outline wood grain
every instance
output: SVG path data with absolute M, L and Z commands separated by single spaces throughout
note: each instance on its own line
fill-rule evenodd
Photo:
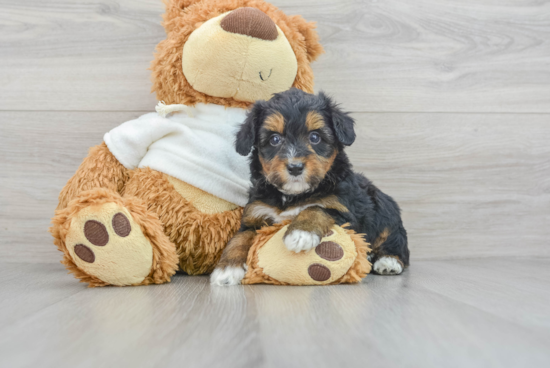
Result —
M 271 0 L 284 11 L 316 22 L 326 52 L 314 65 L 317 87 L 334 96 L 357 119 L 358 140 L 348 151 L 355 166 L 400 203 L 412 253 L 411 267 L 398 277 L 369 276 L 362 284 L 324 287 L 279 287 L 263 285 L 227 288 L 210 287 L 207 277 L 175 276 L 171 284 L 144 287 L 88 289 L 67 274 L 47 231 L 60 190 L 77 168 L 90 147 L 101 142 L 104 133 L 123 122 L 153 110 L 156 100 L 151 93 L 148 67 L 156 44 L 166 37 L 161 24 L 162 0 L 21 0 L 0 2 L 0 367 L 301 367 L 487 367 L 550 366 L 550 323 L 549 306 L 550 167 L 550 0 Z
M 550 212 L 550 133 L 549 114 L 442 114 L 424 113 L 408 114 L 392 113 L 378 114 L 356 113 L 358 139 L 348 151 L 357 171 L 363 172 L 383 190 L 394 197 L 402 207 L 405 226 L 408 231 L 412 259 L 489 257 L 498 255 L 521 256 L 550 256 L 548 244 Z M 0 181 L 2 190 L 0 196 L 0 259 L 12 262 L 57 262 L 60 256 L 53 245 L 47 229 L 57 203 L 58 192 L 75 171 L 90 147 L 101 142 L 103 133 L 125 121 L 139 116 L 141 112 L 0 112 Z
M 406 0 L 370 1 L 344 0 L 274 0 L 273 3 L 289 14 L 302 14 L 306 19 L 318 22 L 318 30 L 327 52 L 314 65 L 318 89 L 322 89 L 346 103 L 350 110 L 360 112 L 400 111 L 493 112 L 550 112 L 550 2 L 535 0 L 468 1 L 456 0 L 422 0 L 411 2 Z M 120 111 L 152 109 L 156 101 L 151 93 L 148 68 L 156 44 L 164 38 L 164 31 L 160 24 L 163 7 L 161 1 L 109 0 L 94 1 L 62 0 L 47 2 L 32 0 L 12 1 L 0 0 L 0 97 L 0 110 L 49 110 Z
M 142 287 L 88 289 L 66 275 L 60 264 L 0 264 L 0 367 L 97 367 L 101 366 L 140 367 L 310 367 L 488 367 L 549 366 L 550 356 L 547 347 L 550 342 L 550 319 L 548 313 L 550 278 L 549 260 L 492 258 L 483 260 L 433 261 L 417 261 L 400 277 L 368 276 L 362 284 L 319 287 L 283 287 L 264 285 L 225 287 L 210 287 L 207 277 L 175 276 L 171 284 Z M 19 305 L 21 310 L 14 308 L 12 303 Z

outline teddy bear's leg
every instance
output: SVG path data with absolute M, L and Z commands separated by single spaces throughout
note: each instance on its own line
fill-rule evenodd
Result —
M 321 285 L 359 282 L 370 272 L 371 264 L 367 261 L 366 254 L 370 249 L 362 236 L 342 226 L 334 225 L 321 234 L 318 245 L 308 250 L 297 253 L 286 245 L 285 237 L 294 230 L 289 225 L 277 224 L 272 226 L 260 229 L 249 252 L 247 262 L 248 269 L 242 282 L 244 284 L 266 283 L 284 285 Z
M 222 200 L 188 184 L 171 177 L 163 173 L 146 168 L 133 171 L 124 191 L 124 196 L 131 196 L 141 199 L 147 203 L 148 210 L 157 215 L 163 225 L 164 233 L 175 246 L 179 259 L 179 265 L 181 270 L 191 275 L 197 275 L 211 273 L 220 258 L 222 252 L 228 242 L 240 227 L 242 208 L 231 203 Z
M 106 144 L 103 143 L 90 149 L 88 155 L 83 161 L 75 173 L 60 192 L 57 210 L 61 210 L 67 207 L 70 201 L 78 197 L 82 192 L 99 188 L 108 189 L 113 192 L 120 193 L 123 191 L 126 182 L 129 178 L 129 170 L 122 165 L 109 150 Z
M 162 224 L 156 215 L 148 210 L 144 202 L 136 198 L 123 198 L 119 194 L 103 188 L 99 188 L 83 192 L 70 202 L 65 209 L 56 212 L 51 231 L 57 246 L 64 254 L 63 263 L 77 278 L 93 287 L 98 286 L 114 285 L 118 286 L 156 284 L 168 282 L 176 270 L 178 260 L 174 245 L 163 232 Z

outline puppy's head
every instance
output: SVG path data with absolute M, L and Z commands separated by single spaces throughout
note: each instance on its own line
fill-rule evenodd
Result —
M 322 92 L 317 95 L 308 94 L 296 88 L 277 94 L 270 101 L 259 101 L 255 103 L 237 135 L 236 148 L 241 155 L 248 155 L 253 147 L 261 166 L 261 174 L 282 193 L 289 195 L 295 195 L 315 190 L 331 169 L 335 159 L 345 146 L 351 145 L 355 139 L 354 120 L 343 112 Z

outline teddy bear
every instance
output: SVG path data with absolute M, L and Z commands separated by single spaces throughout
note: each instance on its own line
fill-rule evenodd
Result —
M 167 0 L 163 24 L 167 37 L 159 43 L 151 66 L 153 87 L 159 102 L 154 112 L 124 123 L 106 133 L 101 144 L 92 148 L 76 172 L 61 191 L 50 231 L 58 248 L 63 254 L 62 262 L 75 277 L 90 287 L 160 284 L 169 282 L 178 269 L 193 276 L 212 272 L 226 245 L 239 228 L 243 207 L 247 203 L 250 174 L 248 160 L 235 151 L 234 138 L 240 124 L 245 120 L 247 108 L 256 100 L 267 100 L 274 94 L 293 87 L 312 93 L 314 79 L 311 64 L 323 51 L 312 23 L 307 22 L 300 16 L 289 16 L 263 0 Z M 314 285 L 357 282 L 371 269 L 365 255 L 368 249 L 363 237 L 337 225 L 314 251 L 296 255 L 284 248 L 280 237 L 288 224 L 282 223 L 260 229 L 248 256 L 248 268 L 242 284 L 267 283 L 285 285 Z
M 247 108 L 257 99 L 269 99 L 272 94 L 294 87 L 313 93 L 313 73 L 310 65 L 323 51 L 312 23 L 306 21 L 300 16 L 289 16 L 263 0 L 167 0 L 163 20 L 167 38 L 159 43 L 151 67 L 153 88 L 159 102 L 156 111 L 127 122 L 106 133 L 102 143 L 92 148 L 76 172 L 61 191 L 50 231 L 58 248 L 63 254 L 62 262 L 76 278 L 92 287 L 160 284 L 168 282 L 178 269 L 190 275 L 208 274 L 212 271 L 224 247 L 239 227 L 243 207 L 246 203 L 249 184 L 248 160 L 234 151 L 234 133 L 245 118 Z

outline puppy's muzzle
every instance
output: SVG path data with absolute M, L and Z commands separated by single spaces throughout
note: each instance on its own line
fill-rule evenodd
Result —
M 302 163 L 291 163 L 287 165 L 287 169 L 290 175 L 294 176 L 298 176 L 301 175 L 304 169 L 304 164 Z

